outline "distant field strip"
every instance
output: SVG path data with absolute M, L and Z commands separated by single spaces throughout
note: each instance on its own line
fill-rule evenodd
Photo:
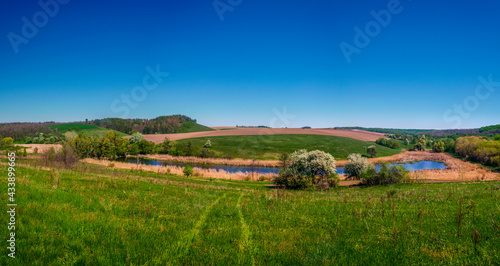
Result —
M 236 129 L 196 132 L 188 133 L 166 134 L 150 134 L 144 136 L 146 140 L 156 142 L 154 143 L 159 143 L 163 142 L 166 136 L 170 140 L 176 140 L 192 138 L 222 136 L 236 136 L 259 135 L 266 135 L 289 134 L 295 135 L 299 134 L 333 136 L 345 137 L 365 141 L 374 141 L 380 137 L 384 137 L 383 133 L 370 132 L 366 131 L 356 130 L 323 129 L 310 129 L 288 128 L 234 128 Z

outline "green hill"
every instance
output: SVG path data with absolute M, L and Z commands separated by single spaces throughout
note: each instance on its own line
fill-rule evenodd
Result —
M 348 155 L 352 153 L 359 153 L 363 155 L 367 155 L 365 147 L 375 145 L 378 153 L 376 157 L 388 156 L 400 153 L 401 149 L 393 149 L 370 142 L 362 141 L 350 138 L 334 136 L 310 135 L 252 135 L 248 136 L 228 136 L 206 137 L 178 140 L 178 142 L 184 143 L 191 140 L 195 146 L 203 146 L 207 140 L 211 140 L 212 145 L 210 149 L 224 155 L 230 154 L 235 158 L 270 160 L 277 160 L 282 153 L 291 153 L 299 149 L 316 150 L 321 150 L 330 153 L 338 160 L 346 160 Z
M 89 122 L 95 126 L 112 129 L 130 134 L 135 131 L 144 134 L 158 134 L 181 133 L 204 131 L 210 131 L 214 129 L 198 124 L 196 120 L 183 115 L 173 115 L 169 116 L 162 116 L 151 119 L 132 119 L 112 118 L 98 119 Z
M 67 124 L 60 124 L 49 126 L 53 130 L 58 130 L 62 132 L 71 131 L 77 132 L 79 134 L 84 134 L 90 137 L 101 137 L 106 135 L 109 130 L 113 131 L 116 135 L 121 137 L 129 135 L 122 132 L 111 129 L 108 129 L 87 124 L 79 123 L 69 123 Z

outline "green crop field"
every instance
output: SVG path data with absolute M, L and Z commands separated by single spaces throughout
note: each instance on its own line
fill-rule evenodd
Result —
M 188 133 L 192 132 L 209 131 L 214 131 L 214 129 L 197 123 L 191 122 L 186 122 L 182 124 L 179 130 L 181 131 L 178 133 Z
M 178 140 L 180 142 L 186 142 L 190 140 L 196 145 L 201 146 L 208 140 L 211 140 L 212 145 L 211 149 L 222 154 L 232 154 L 234 158 L 245 158 L 249 159 L 254 158 L 264 160 L 277 160 L 282 153 L 290 153 L 299 149 L 320 150 L 330 153 L 338 160 L 346 160 L 348 155 L 352 153 L 359 153 L 363 155 L 367 155 L 365 147 L 375 144 L 377 151 L 377 157 L 388 156 L 400 153 L 402 151 L 393 149 L 370 142 L 366 142 L 350 138 L 333 136 L 311 135 L 255 135 L 251 136 L 227 136 L 207 137 Z
M 95 126 L 87 124 L 79 123 L 69 123 L 67 124 L 58 124 L 49 126 L 51 129 L 56 130 L 56 129 L 63 132 L 69 130 L 81 130 L 96 129 L 100 129 L 100 127 Z
M 50 126 L 51 129 L 56 130 L 56 129 L 62 132 L 69 131 L 67 130 L 75 131 L 79 133 L 82 133 L 90 137 L 101 137 L 106 136 L 107 132 L 111 129 L 108 129 L 91 125 L 79 123 L 69 123 L 67 124 L 59 124 Z M 128 136 L 127 134 L 115 130 L 111 130 L 112 131 L 118 136 L 122 137 L 124 136 Z
M 483 182 L 428 184 L 403 184 L 368 188 L 358 187 L 342 187 L 323 192 L 277 190 L 266 186 L 267 182 L 252 182 L 193 178 L 80 164 L 72 170 L 19 166 L 19 160 L 16 172 L 16 260 L 9 259 L 5 252 L 0 258 L 0 265 L 59 265 L 63 264 L 96 265 L 341 265 L 417 264 L 434 265 L 440 264 L 491 265 L 500 263 L 500 182 Z M 9 221 L 5 203 L 0 215 L 1 221 Z M 0 234 L 6 236 L 8 232 L 7 225 L 0 227 Z M 7 168 L 4 164 L 0 169 L 0 175 L 7 176 Z M 0 193 L 1 202 L 7 202 L 8 193 Z M 7 178 L 1 178 L 0 186 L 7 189 Z

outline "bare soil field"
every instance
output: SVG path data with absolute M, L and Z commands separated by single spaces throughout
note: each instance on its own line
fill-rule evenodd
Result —
M 62 148 L 62 145 L 58 144 L 16 144 L 17 146 L 28 147 L 27 152 L 28 153 L 35 153 L 35 148 L 37 151 L 36 153 L 40 153 L 51 148 L 52 147 L 56 150 L 58 150 Z
M 155 134 L 143 135 L 146 140 L 155 142 L 157 144 L 163 142 L 166 136 L 170 140 L 176 140 L 201 137 L 224 136 L 260 135 L 292 134 L 305 134 L 318 135 L 337 136 L 351 138 L 363 141 L 374 141 L 380 137 L 384 137 L 383 133 L 370 132 L 366 131 L 356 130 L 326 129 L 312 129 L 290 128 L 236 128 L 228 129 L 229 127 L 214 127 L 215 131 L 208 131 L 187 133 L 165 134 Z M 227 129 L 229 130 L 220 130 L 222 129 Z

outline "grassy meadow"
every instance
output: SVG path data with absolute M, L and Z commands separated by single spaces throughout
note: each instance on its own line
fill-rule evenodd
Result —
M 318 150 L 324 151 L 330 153 L 338 160 L 346 160 L 348 155 L 352 153 L 359 153 L 363 155 L 367 155 L 365 147 L 375 144 L 377 151 L 377 157 L 389 156 L 400 153 L 401 149 L 393 149 L 370 142 L 361 141 L 356 139 L 334 136 L 310 135 L 261 135 L 239 136 L 228 136 L 206 137 L 178 140 L 178 142 L 186 142 L 190 140 L 197 146 L 203 146 L 209 139 L 212 144 L 211 149 L 222 154 L 231 154 L 235 158 L 270 160 L 277 160 L 282 153 L 291 153 L 299 149 Z
M 29 161 L 30 166 L 18 166 L 16 173 L 17 225 L 16 260 L 8 260 L 6 255 L 0 256 L 0 265 L 54 265 L 67 264 L 90 265 L 204 265 L 208 264 L 225 265 L 328 265 L 351 264 L 363 265 L 386 264 L 460 264 L 479 265 L 500 263 L 500 182 L 424 184 L 404 184 L 376 187 L 341 187 L 325 192 L 287 191 L 270 188 L 267 182 L 253 182 L 181 177 L 137 170 L 125 170 L 79 163 L 72 171 L 35 166 L 35 161 Z M 8 221 L 5 203 L 0 220 Z M 7 176 L 7 166 L 1 165 L 0 172 L 1 176 Z M 7 202 L 7 193 L 0 193 L 0 200 Z M 0 233 L 5 236 L 8 226 L 1 226 Z M 5 178 L 0 181 L 2 187 L 7 187 Z
M 87 124 L 77 123 L 69 123 L 67 124 L 59 124 L 50 126 L 50 128 L 54 130 L 58 130 L 62 132 L 73 132 L 77 133 L 84 134 L 90 137 L 105 137 L 108 131 L 113 131 L 118 137 L 128 136 L 128 134 L 114 130 L 112 130 Z

